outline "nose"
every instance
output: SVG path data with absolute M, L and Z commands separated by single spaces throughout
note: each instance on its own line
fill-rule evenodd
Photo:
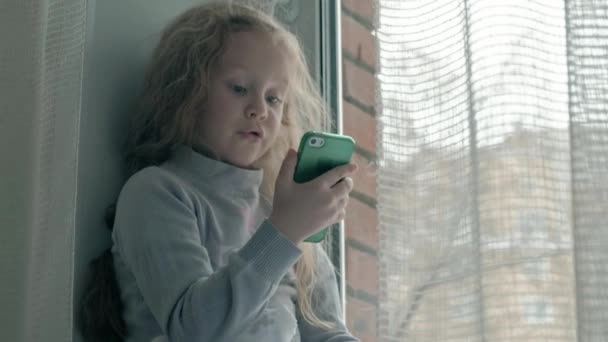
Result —
M 267 107 L 266 102 L 264 97 L 256 95 L 251 98 L 247 106 L 245 113 L 248 118 L 252 118 L 263 119 L 267 116 Z

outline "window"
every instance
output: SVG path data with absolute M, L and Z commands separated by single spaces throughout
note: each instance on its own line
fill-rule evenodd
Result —
M 522 264 L 522 268 L 523 272 L 528 279 L 533 280 L 541 280 L 546 279 L 549 273 L 550 269 L 550 262 L 548 258 L 540 258 L 528 261 L 527 261 Z
M 522 309 L 523 320 L 529 324 L 544 324 L 553 323 L 554 319 L 554 315 L 553 308 L 552 304 L 549 299 L 541 296 L 529 295 L 531 296 L 524 296 L 521 301 Z

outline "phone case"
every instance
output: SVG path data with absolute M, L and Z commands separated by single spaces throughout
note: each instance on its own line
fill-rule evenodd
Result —
M 294 175 L 294 181 L 298 183 L 302 183 L 310 181 L 337 166 L 348 164 L 351 160 L 355 145 L 354 139 L 348 136 L 322 132 L 310 131 L 304 134 L 300 142 L 298 153 L 298 158 Z M 327 227 L 305 240 L 307 242 L 318 242 L 322 241 L 327 233 L 328 229 Z M 320 141 L 323 141 L 322 145 L 318 145 Z M 317 143 L 313 143 L 315 138 Z

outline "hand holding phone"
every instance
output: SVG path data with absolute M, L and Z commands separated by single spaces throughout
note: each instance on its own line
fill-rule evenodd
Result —
M 351 160 L 355 145 L 355 140 L 348 136 L 328 133 L 310 131 L 304 134 L 301 140 L 298 151 L 298 159 L 294 176 L 294 181 L 298 183 L 302 183 L 310 181 L 338 166 L 348 164 Z M 325 238 L 329 227 L 327 227 L 304 240 L 307 242 L 320 242 Z
M 271 223 L 288 238 L 296 244 L 302 241 L 315 242 L 321 242 L 327 233 L 327 227 L 343 219 L 346 205 L 353 185 L 350 177 L 357 168 L 355 164 L 350 163 L 355 144 L 352 138 L 340 135 L 318 132 L 307 132 L 302 138 L 297 154 L 293 151 L 289 152 L 283 163 L 275 184 L 274 201 L 273 210 L 269 218 Z M 348 181 L 340 181 L 346 178 Z

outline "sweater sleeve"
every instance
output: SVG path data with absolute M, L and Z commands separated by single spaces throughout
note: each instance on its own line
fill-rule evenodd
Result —
M 324 250 L 319 246 L 315 246 L 318 272 L 318 279 L 313 289 L 311 300 L 312 307 L 317 317 L 334 325 L 334 328 L 328 330 L 313 325 L 307 322 L 302 316 L 301 312 L 298 309 L 298 321 L 302 342 L 358 342 L 359 340 L 351 335 L 342 319 L 341 310 L 341 305 L 335 273 L 333 265 Z
M 172 341 L 210 341 L 223 340 L 241 332 L 262 311 L 283 277 L 300 256 L 300 250 L 273 227 L 268 221 L 264 221 L 254 235 L 242 249 L 232 256 L 226 266 L 213 271 L 207 251 L 201 240 L 193 205 L 183 188 L 168 176 L 158 177 L 160 170 L 156 168 L 156 172 L 142 172 L 129 180 L 121 192 L 118 203 L 114 231 L 114 241 L 123 260 L 132 273 L 143 298 L 165 335 Z

